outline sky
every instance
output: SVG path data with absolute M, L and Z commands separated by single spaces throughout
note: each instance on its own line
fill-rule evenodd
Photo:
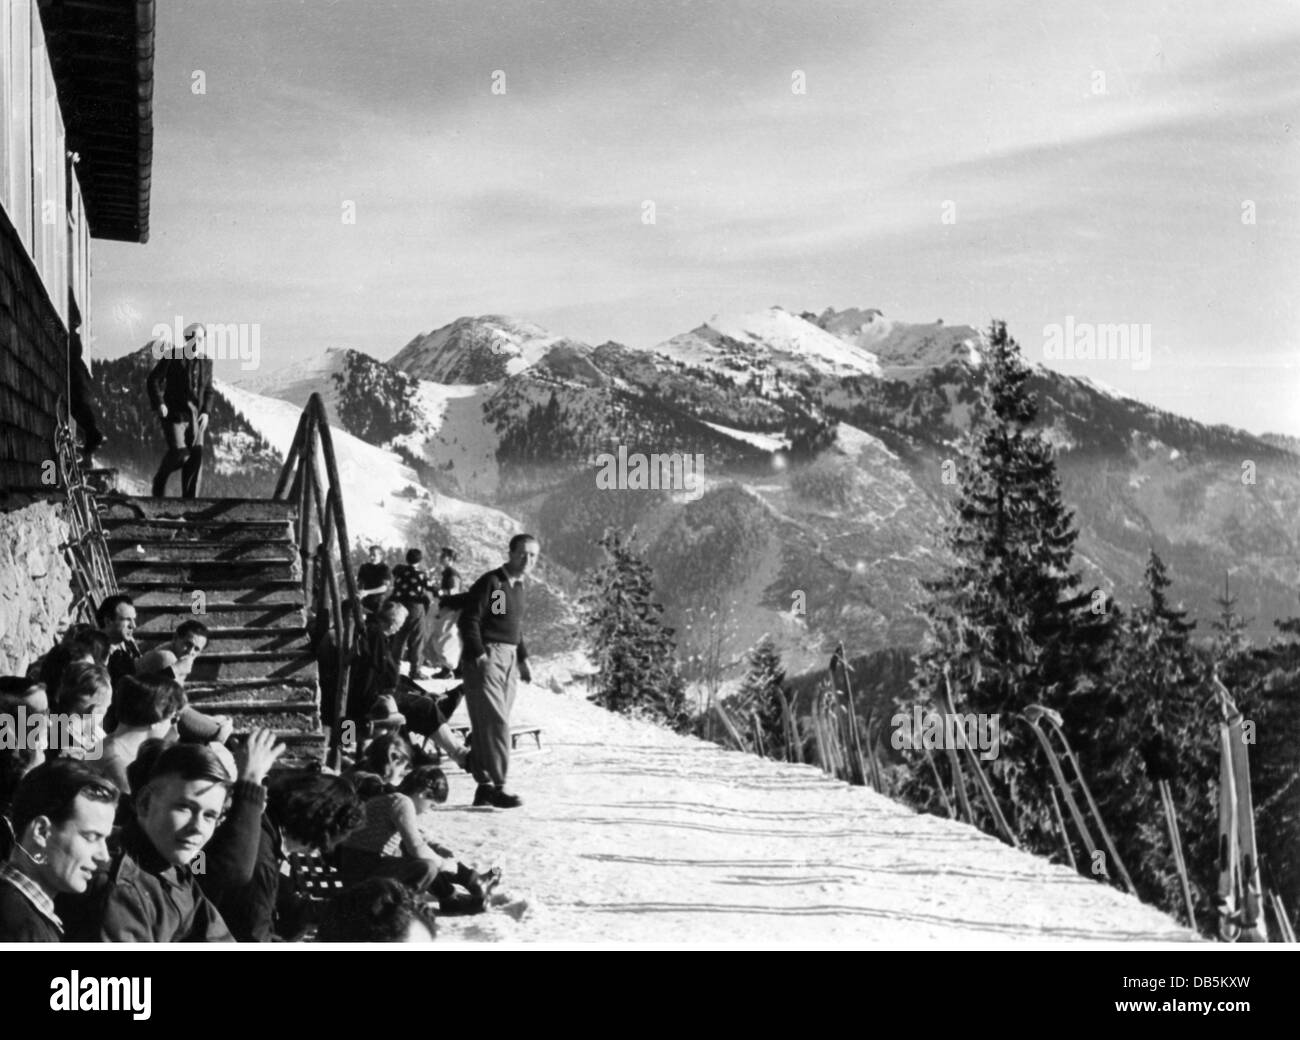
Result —
M 168 0 L 157 11 L 151 237 L 146 245 L 98 242 L 94 254 L 92 354 L 113 358 L 147 343 L 155 325 L 194 321 L 257 324 L 263 371 L 299 362 L 329 347 L 350 347 L 386 360 L 415 336 L 467 315 L 509 314 L 579 340 L 648 348 L 713 317 L 780 305 L 792 311 L 877 307 L 891 319 L 983 326 L 1003 318 L 1028 357 L 1199 420 L 1300 435 L 1300 6 L 1288 2 L 960 2 L 595 0 Z M 1133 325 L 1150 358 L 1050 358 L 1054 330 Z M 233 359 L 218 362 L 218 377 L 247 375 Z

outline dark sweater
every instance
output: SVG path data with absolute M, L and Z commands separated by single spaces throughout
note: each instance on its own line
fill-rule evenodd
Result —
M 218 908 L 237 940 L 241 942 L 267 942 L 279 937 L 289 939 L 297 938 L 309 923 L 310 901 L 300 893 L 293 878 L 283 873 L 282 868 L 285 858 L 279 829 L 266 813 L 260 819 L 253 869 L 246 884 L 226 891 L 217 903 Z
M 416 604 L 428 607 L 431 603 L 431 593 L 434 589 L 433 583 L 427 573 L 418 565 L 400 564 L 393 569 L 392 576 L 393 584 L 392 599 L 409 608 Z
M 168 421 L 173 422 L 189 418 L 189 406 L 194 405 L 199 413 L 211 412 L 215 394 L 213 383 L 213 362 L 211 358 L 183 358 L 178 350 L 176 357 L 164 357 L 158 361 L 147 380 L 147 391 L 153 409 L 157 411 L 160 404 L 166 404 L 169 410 Z
M 267 795 L 265 786 L 241 779 L 232 786 L 230 805 L 223 820 L 204 849 L 205 871 L 196 877 L 206 897 L 225 915 L 224 908 L 227 895 L 241 889 L 251 881 L 257 866 L 261 826 Z M 231 930 L 240 938 L 231 921 L 227 920 Z
M 474 659 L 484 654 L 486 643 L 499 643 L 517 646 L 517 660 L 521 662 L 527 659 L 527 652 L 522 633 L 526 602 L 523 582 L 512 585 L 502 567 L 481 576 L 469 590 L 458 623 L 466 657 Z
M 373 621 L 367 625 L 351 665 L 348 707 L 348 717 L 354 720 L 363 720 L 377 697 L 398 687 L 400 683 L 400 646 L 397 636 L 386 636 L 379 621 Z

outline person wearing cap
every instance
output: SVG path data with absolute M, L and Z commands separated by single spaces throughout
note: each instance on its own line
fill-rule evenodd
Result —
M 186 327 L 184 347 L 164 346 L 160 351 L 162 355 L 148 377 L 147 389 L 151 404 L 160 421 L 166 445 L 166 453 L 153 480 L 152 493 L 155 498 L 165 497 L 168 479 L 173 472 L 181 470 L 182 497 L 192 499 L 198 496 L 204 453 L 204 440 L 215 395 L 213 383 L 213 360 L 205 353 L 205 330 L 203 325 L 196 323 Z
M 64 914 L 70 939 L 115 942 L 226 942 L 235 941 L 220 914 L 200 889 L 191 865 L 212 836 L 223 813 L 235 774 L 214 746 L 181 743 L 164 747 L 161 741 L 147 741 L 127 772 L 135 793 L 135 817 L 122 830 L 103 882 L 83 906 L 72 907 Z

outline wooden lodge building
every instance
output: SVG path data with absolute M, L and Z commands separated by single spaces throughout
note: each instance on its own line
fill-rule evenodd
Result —
M 148 239 L 152 137 L 154 0 L 0 0 L 0 488 L 39 485 L 42 464 L 53 457 L 57 399 L 68 392 L 69 358 L 89 337 L 91 277 L 90 240 L 94 238 L 143 243 Z
M 0 0 L 0 675 L 19 674 L 48 646 L 77 603 L 72 572 L 64 550 L 72 538 L 65 490 L 53 480 L 60 399 L 70 399 L 70 367 L 90 341 L 91 239 L 145 243 L 149 229 L 155 0 Z

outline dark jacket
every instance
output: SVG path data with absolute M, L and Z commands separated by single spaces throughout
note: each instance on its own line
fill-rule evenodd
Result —
M 202 892 L 190 868 L 173 866 L 161 858 L 135 821 L 124 827 L 105 880 L 90 897 L 75 906 L 58 904 L 70 940 L 111 942 L 232 942 L 233 937 L 218 911 Z
M 180 418 L 188 418 L 189 406 L 194 405 L 199 413 L 210 413 L 215 395 L 213 384 L 213 360 L 206 357 L 185 358 L 178 353 L 177 357 L 163 357 L 152 370 L 146 384 L 151 405 L 156 412 L 161 404 L 166 404 L 169 411 L 168 422 Z
M 56 926 L 16 887 L 4 881 L 0 881 L 0 942 L 61 942 L 63 937 Z
M 143 653 L 134 642 L 129 642 L 111 651 L 106 662 L 110 677 L 115 686 L 124 675 L 134 675 L 136 663 Z
M 279 829 L 267 814 L 261 814 L 258 824 L 251 870 L 247 881 L 240 886 L 225 888 L 216 905 L 239 942 L 267 942 L 279 937 L 290 939 L 298 937 L 305 929 L 310 917 L 310 900 L 301 894 L 294 879 L 284 871 L 286 858 Z
M 458 623 L 459 631 L 464 645 L 464 657 L 476 659 L 485 653 L 485 644 L 490 642 L 517 645 L 516 657 L 519 662 L 527 661 L 527 650 L 523 639 L 522 630 L 526 603 L 523 582 L 512 587 L 503 567 L 481 575 L 469 590 Z M 493 608 L 498 605 L 505 608 L 499 611 Z

